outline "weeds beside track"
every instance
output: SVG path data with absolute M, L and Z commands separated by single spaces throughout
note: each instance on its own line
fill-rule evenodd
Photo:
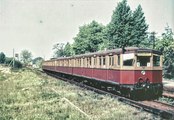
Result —
M 174 106 L 168 104 L 162 103 L 155 101 L 135 101 L 118 95 L 110 93 L 111 92 L 104 91 L 87 85 L 73 81 L 74 80 L 67 79 L 51 73 L 47 73 L 50 75 L 56 78 L 69 82 L 73 84 L 75 84 L 85 89 L 87 89 L 97 92 L 97 93 L 110 95 L 110 96 L 115 98 L 120 101 L 135 107 L 139 109 L 144 110 L 159 116 L 162 118 L 170 119 L 174 119 Z

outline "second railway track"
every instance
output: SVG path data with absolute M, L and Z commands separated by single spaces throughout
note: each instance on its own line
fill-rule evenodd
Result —
M 174 106 L 168 104 L 162 103 L 158 101 L 137 101 L 126 98 L 109 92 L 99 89 L 83 84 L 66 78 L 62 77 L 59 76 L 51 73 L 46 73 L 51 76 L 62 80 L 76 85 L 81 87 L 85 89 L 91 90 L 101 94 L 106 94 L 110 95 L 110 96 L 115 98 L 120 101 L 127 104 L 142 110 L 152 113 L 152 114 L 160 116 L 161 118 L 170 119 L 174 119 Z
M 164 91 L 162 96 L 166 98 L 168 98 L 174 100 L 174 94 L 172 93 L 171 93 Z

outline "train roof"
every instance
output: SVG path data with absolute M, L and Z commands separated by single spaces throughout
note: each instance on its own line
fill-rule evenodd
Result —
M 152 53 L 161 55 L 162 53 L 159 51 L 152 49 L 145 48 L 131 47 L 127 47 L 124 49 L 120 48 L 118 49 L 106 50 L 90 53 L 82 54 L 69 57 L 60 57 L 56 59 L 69 59 L 73 58 L 88 57 L 94 56 L 109 55 L 119 54 L 123 53 L 124 50 L 124 53 Z

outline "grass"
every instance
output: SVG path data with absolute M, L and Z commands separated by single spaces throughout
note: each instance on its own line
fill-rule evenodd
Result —
M 162 97 L 158 99 L 158 101 L 172 105 L 174 105 L 174 100 L 169 98 L 163 97 Z
M 20 120 L 34 120 L 32 119 L 41 120 L 87 120 L 91 119 L 96 120 L 119 120 L 121 119 L 126 120 L 154 119 L 154 116 L 148 113 L 140 111 L 134 108 L 117 101 L 109 96 L 103 95 L 98 94 L 88 90 L 84 90 L 74 85 L 67 83 L 63 81 L 52 78 L 44 74 L 41 74 L 32 70 L 27 69 L 23 69 L 18 71 L 7 73 L 0 72 L 0 115 L 0 120 L 9 120 L 13 119 Z

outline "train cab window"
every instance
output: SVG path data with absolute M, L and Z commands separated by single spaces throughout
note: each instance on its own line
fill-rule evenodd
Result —
M 154 54 L 153 59 L 153 66 L 160 66 L 160 56 L 155 56 Z
M 128 54 L 123 54 L 123 65 L 126 66 L 133 66 L 134 60 L 134 54 L 132 53 Z
M 152 56 L 137 56 L 137 67 L 144 66 L 150 67 L 150 57 Z

